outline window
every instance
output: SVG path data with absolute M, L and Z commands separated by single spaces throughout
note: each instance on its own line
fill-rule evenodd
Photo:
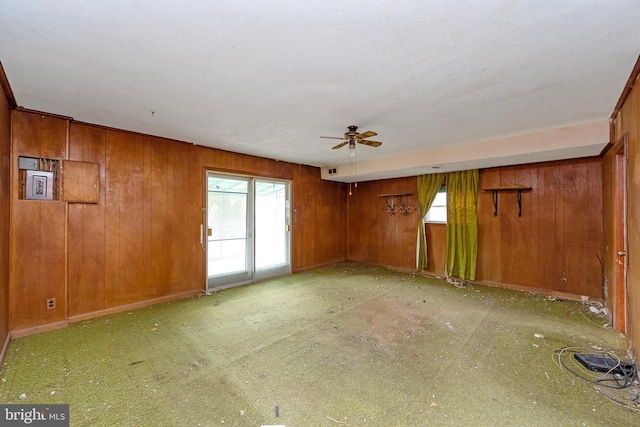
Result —
M 447 223 L 447 200 L 446 187 L 443 185 L 439 190 L 425 218 L 425 222 L 432 223 Z

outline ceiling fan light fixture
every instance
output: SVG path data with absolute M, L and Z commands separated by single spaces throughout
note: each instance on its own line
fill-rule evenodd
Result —
M 342 141 L 341 143 L 331 148 L 334 149 L 338 149 L 348 145 L 349 151 L 349 162 L 350 166 L 349 177 L 349 195 L 353 195 L 351 188 L 354 176 L 357 176 L 356 147 L 358 143 L 372 147 L 379 147 L 382 143 L 378 141 L 373 141 L 366 139 L 377 135 L 377 133 L 372 131 L 368 131 L 361 133 L 357 132 L 358 127 L 354 125 L 350 125 L 342 138 L 340 137 L 322 136 L 319 138 L 337 139 Z M 357 181 L 354 186 L 357 187 Z
M 349 157 L 354 158 L 356 154 L 355 150 L 356 148 L 355 138 L 350 138 L 348 142 L 349 152 Z

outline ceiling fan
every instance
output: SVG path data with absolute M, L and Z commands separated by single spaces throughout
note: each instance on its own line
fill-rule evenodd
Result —
M 366 139 L 377 135 L 377 133 L 372 131 L 368 131 L 361 133 L 357 133 L 357 126 L 353 125 L 348 126 L 349 131 L 344 134 L 344 137 L 334 137 L 322 136 L 319 138 L 338 139 L 344 141 L 331 148 L 334 149 L 338 149 L 348 144 L 350 149 L 355 149 L 355 144 L 358 143 L 374 147 L 379 147 L 382 143 L 377 141 L 373 141 Z

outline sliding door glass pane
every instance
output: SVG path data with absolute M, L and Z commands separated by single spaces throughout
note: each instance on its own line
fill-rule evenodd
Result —
M 238 272 L 247 271 L 247 211 L 248 181 L 244 179 L 237 179 L 222 177 L 208 176 L 208 226 L 211 230 L 211 234 L 208 238 L 208 276 L 215 276 Z
M 255 212 L 255 270 L 288 264 L 288 246 L 287 241 L 288 237 L 287 226 L 287 184 L 280 182 L 256 181 Z

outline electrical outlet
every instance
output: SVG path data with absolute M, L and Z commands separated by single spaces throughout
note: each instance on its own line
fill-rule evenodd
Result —
M 47 310 L 55 309 L 56 305 L 56 298 L 51 298 L 47 299 Z

